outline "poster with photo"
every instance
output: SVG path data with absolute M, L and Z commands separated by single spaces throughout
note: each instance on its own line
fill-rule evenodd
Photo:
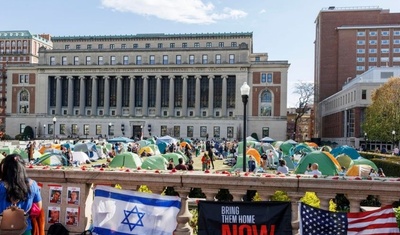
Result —
M 67 207 L 66 210 L 65 220 L 65 224 L 71 226 L 78 226 L 79 220 L 79 208 L 75 208 Z
M 57 207 L 49 206 L 47 212 L 48 210 L 47 217 L 47 222 L 50 224 L 52 224 L 60 222 L 60 207 Z
M 62 193 L 63 189 L 61 185 L 49 185 L 49 202 L 52 203 L 61 204 Z
M 79 205 L 80 201 L 80 188 L 78 187 L 68 187 L 67 190 L 67 200 L 68 204 Z

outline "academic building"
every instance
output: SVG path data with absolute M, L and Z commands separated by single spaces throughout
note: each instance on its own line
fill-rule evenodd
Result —
M 39 63 L 26 66 L 8 66 L 7 101 L 7 133 L 12 136 L 22 132 L 27 125 L 33 127 L 37 138 L 62 138 L 73 137 L 88 138 L 124 136 L 134 138 L 170 135 L 175 137 L 229 139 L 243 139 L 244 107 L 239 89 L 246 81 L 251 88 L 246 117 L 247 125 L 246 136 L 255 133 L 261 138 L 267 136 L 276 139 L 286 139 L 288 61 L 270 61 L 267 53 L 253 53 L 253 33 L 206 33 L 204 34 L 147 34 L 100 36 L 61 36 L 51 37 L 52 48 L 41 46 L 39 50 Z
M 7 98 L 7 71 L 6 67 L 10 65 L 19 64 L 33 64 L 38 63 L 38 51 L 41 46 L 48 49 L 52 49 L 52 44 L 49 39 L 49 35 L 45 34 L 32 34 L 26 30 L 21 30 L 19 31 L 0 31 L 0 124 L 0 131 L 4 131 L 5 128 L 4 123 L 5 123 Z
M 334 6 L 321 10 L 315 21 L 316 27 L 315 52 L 315 116 L 315 128 L 314 137 L 324 140 L 334 140 L 339 143 L 352 145 L 359 142 L 359 138 L 363 138 L 364 132 L 361 127 L 366 106 L 372 91 L 368 89 L 353 89 L 348 93 L 341 90 L 349 87 L 348 83 L 353 79 L 370 82 L 375 79 L 388 78 L 388 73 L 368 72 L 372 69 L 383 67 L 400 67 L 400 13 L 392 13 L 388 10 L 377 7 L 354 7 L 339 8 Z M 366 80 L 358 77 L 365 77 L 364 74 L 377 76 Z

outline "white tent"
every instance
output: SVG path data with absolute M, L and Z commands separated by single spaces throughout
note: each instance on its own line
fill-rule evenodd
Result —
M 78 161 L 81 165 L 82 163 L 85 164 L 87 160 L 88 161 L 90 162 L 90 159 L 86 153 L 84 152 L 79 151 L 77 152 L 72 151 L 73 161 Z

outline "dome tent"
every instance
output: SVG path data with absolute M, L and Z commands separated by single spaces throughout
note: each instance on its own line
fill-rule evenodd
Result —
M 309 164 L 316 163 L 319 165 L 319 171 L 321 171 L 322 175 L 332 175 L 330 176 L 337 175 L 339 172 L 341 167 L 339 163 L 333 156 L 333 155 L 327 152 L 318 151 L 314 151 L 309 153 L 300 159 L 299 163 L 295 171 L 296 174 L 304 174 Z

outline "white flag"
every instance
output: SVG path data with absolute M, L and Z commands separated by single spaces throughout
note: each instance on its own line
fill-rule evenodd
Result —
M 179 197 L 173 196 L 164 196 L 153 194 L 118 189 L 106 186 L 96 186 L 94 194 L 95 194 L 92 209 L 93 226 L 95 234 L 107 234 L 124 235 L 131 234 L 172 235 L 177 225 L 176 218 L 181 206 L 181 201 Z

